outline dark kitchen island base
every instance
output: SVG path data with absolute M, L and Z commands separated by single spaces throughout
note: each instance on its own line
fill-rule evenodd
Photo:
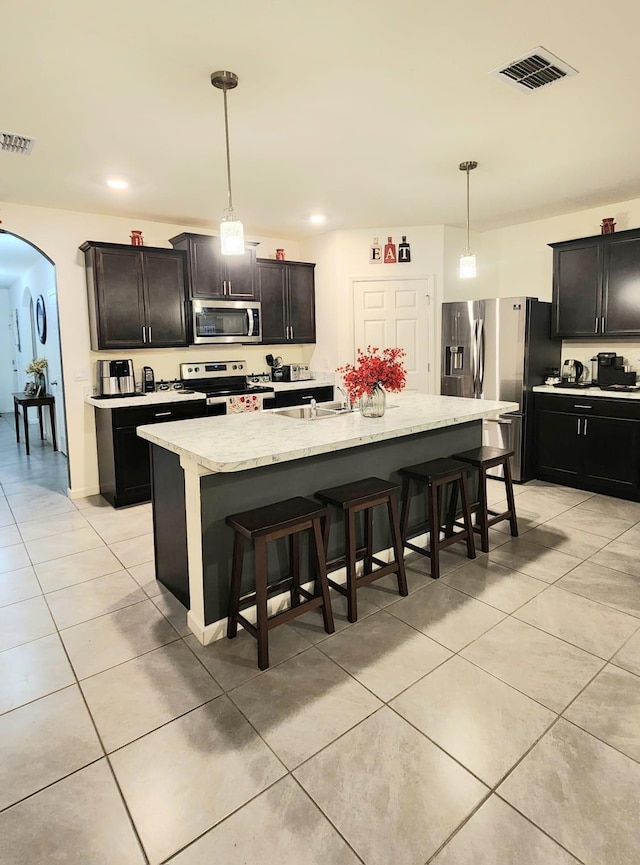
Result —
M 233 534 L 225 522 L 227 515 L 266 505 L 294 496 L 313 497 L 316 490 L 372 476 L 398 481 L 397 470 L 404 466 L 466 450 L 481 445 L 482 421 L 474 421 L 427 431 L 240 471 L 211 473 L 198 464 L 156 444 L 151 445 L 156 578 L 189 610 L 189 625 L 200 641 L 206 644 L 225 635 Z M 287 553 L 283 542 L 276 542 L 270 552 L 270 573 L 275 581 L 287 573 Z M 390 548 L 385 519 L 375 520 L 375 549 Z M 329 556 L 341 553 L 342 523 L 332 525 Z M 248 549 L 245 568 L 246 590 L 251 589 L 252 559 Z M 288 602 L 288 593 L 271 600 L 277 610 Z M 412 514 L 420 515 L 418 496 Z

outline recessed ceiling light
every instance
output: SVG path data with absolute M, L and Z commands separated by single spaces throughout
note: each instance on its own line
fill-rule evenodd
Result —
M 127 181 L 117 178 L 111 178 L 106 181 L 108 187 L 115 190 L 122 190 L 127 189 L 129 185 Z
M 309 219 L 311 223 L 316 224 L 321 224 L 325 222 L 327 218 L 322 214 L 316 213 L 311 215 Z

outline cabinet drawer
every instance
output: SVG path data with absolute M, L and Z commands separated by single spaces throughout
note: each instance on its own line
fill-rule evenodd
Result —
M 204 416 L 206 412 L 206 406 L 204 398 L 202 401 L 193 400 L 171 403 L 159 403 L 145 407 L 113 409 L 113 424 L 114 428 L 133 426 L 138 426 L 160 422 L 192 418 Z
M 535 394 L 535 404 L 536 410 L 559 412 L 588 416 L 596 416 L 636 420 L 640 420 L 640 400 L 608 399 L 599 396 L 591 399 L 586 392 L 584 396 L 559 396 L 543 394 Z

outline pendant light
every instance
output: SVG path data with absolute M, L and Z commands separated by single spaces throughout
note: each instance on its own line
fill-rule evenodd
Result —
M 466 172 L 466 246 L 460 257 L 460 265 L 459 274 L 460 278 L 476 278 L 476 256 L 471 252 L 469 235 L 470 231 L 470 221 L 469 217 L 470 209 L 469 203 L 470 199 L 469 192 L 469 172 L 477 167 L 478 163 L 474 161 L 466 161 L 459 164 L 459 169 Z
M 211 83 L 214 87 L 223 90 L 226 150 L 228 205 L 223 214 L 220 225 L 220 231 L 221 253 L 227 255 L 241 255 L 245 253 L 243 223 L 238 219 L 233 207 L 231 181 L 227 102 L 227 91 L 236 88 L 238 84 L 238 75 L 228 71 L 219 71 L 211 74 Z

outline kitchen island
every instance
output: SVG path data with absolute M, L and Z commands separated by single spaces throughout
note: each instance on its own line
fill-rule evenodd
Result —
M 481 445 L 483 418 L 517 409 L 514 403 L 406 393 L 390 397 L 386 414 L 381 418 L 366 418 L 355 412 L 314 420 L 303 420 L 270 411 L 142 426 L 136 432 L 151 444 L 154 536 L 157 578 L 188 608 L 188 625 L 203 645 L 225 635 L 233 532 L 225 525 L 225 516 L 299 495 L 311 498 L 316 490 L 371 476 L 396 479 L 399 468 Z M 278 548 L 271 567 L 286 573 L 286 553 Z M 271 612 L 281 607 L 289 593 L 270 599 Z M 389 547 L 381 528 L 375 536 L 376 549 Z M 332 548 L 339 549 L 340 533 L 332 530 Z

